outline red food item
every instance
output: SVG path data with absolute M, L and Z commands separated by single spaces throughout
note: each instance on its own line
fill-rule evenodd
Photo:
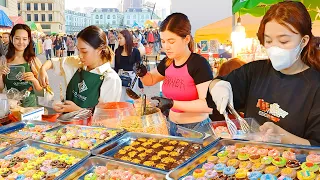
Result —
M 306 164 L 307 167 L 311 167 L 315 165 L 314 164 L 309 162 L 307 163 Z

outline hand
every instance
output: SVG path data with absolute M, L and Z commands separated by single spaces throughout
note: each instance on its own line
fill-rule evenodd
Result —
M 33 73 L 31 72 L 27 72 L 23 74 L 23 80 L 33 82 L 37 81 L 37 80 Z
M 212 99 L 216 105 L 218 111 L 222 114 L 224 113 L 229 102 L 234 108 L 233 103 L 233 93 L 232 88 L 230 83 L 226 81 L 221 80 L 215 84 L 213 88 L 209 90 L 212 97 Z
M 47 87 L 49 84 L 49 80 L 47 72 L 45 70 L 41 68 L 40 70 L 39 81 L 41 86 L 43 87 Z
M 63 104 L 57 103 L 53 105 L 53 109 L 57 112 L 60 113 L 67 112 L 71 112 L 76 111 L 82 109 L 73 102 L 71 101 L 65 101 Z
M 286 131 L 280 127 L 272 122 L 266 122 L 261 126 L 260 125 L 259 130 L 264 133 L 269 134 L 282 134 Z
M 138 75 L 136 76 L 143 77 L 147 74 L 147 71 L 148 73 L 146 66 L 142 64 L 138 63 L 136 63 L 134 67 L 134 72 Z
M 0 66 L 0 74 L 2 75 L 6 75 L 10 73 L 10 69 L 6 66 Z
M 172 108 L 174 104 L 174 101 L 171 99 L 164 98 L 155 96 L 156 97 L 153 97 L 150 99 L 158 101 L 158 105 L 157 106 L 161 111 L 163 113 Z

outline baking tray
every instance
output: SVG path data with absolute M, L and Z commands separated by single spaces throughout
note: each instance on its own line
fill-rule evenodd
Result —
M 315 153 L 320 154 L 320 147 L 305 146 L 297 145 L 283 144 L 271 143 L 261 142 L 257 142 L 242 140 L 221 139 L 212 143 L 206 147 L 202 151 L 192 158 L 191 158 L 186 162 L 177 168 L 169 172 L 165 177 L 169 180 L 173 180 L 181 179 L 186 176 L 192 174 L 193 170 L 197 169 L 195 168 L 200 168 L 206 161 L 208 157 L 212 155 L 216 155 L 219 152 L 226 149 L 225 148 L 226 146 L 235 145 L 248 145 L 257 146 L 263 148 L 275 148 L 281 152 L 282 152 L 289 149 L 293 149 L 296 155 L 297 160 L 301 162 L 305 162 L 307 154 L 311 152 Z
M 191 129 L 186 128 L 178 125 L 177 128 L 179 129 L 176 131 L 182 135 L 182 137 L 186 138 L 199 139 L 204 139 L 206 135 L 204 134 L 206 133 L 196 131 Z
M 106 140 L 98 145 L 92 149 L 90 150 L 92 151 L 107 143 L 111 142 L 122 136 L 122 135 L 126 133 L 127 132 L 123 129 L 110 128 L 106 128 L 97 126 L 91 126 L 75 125 L 64 125 L 60 126 L 56 128 L 52 129 L 46 132 L 48 133 L 52 133 L 52 132 L 60 130 L 62 128 L 69 126 L 75 126 L 83 128 L 92 129 L 96 128 L 100 128 L 108 130 L 117 130 L 120 132 L 117 135 L 111 138 Z M 63 146 L 65 145 L 57 144 L 55 145 L 59 146 Z M 73 148 L 76 149 L 82 150 L 84 149 L 78 148 Z M 46 141 L 40 140 L 41 142 L 45 142 Z M 69 146 L 64 146 L 67 147 Z
M 56 177 L 57 180 L 64 179 L 60 177 L 64 176 L 64 174 L 68 174 L 68 172 L 72 172 L 77 165 L 82 163 L 85 160 L 91 155 L 90 151 L 79 150 L 71 148 L 57 146 L 53 144 L 46 143 L 30 140 L 25 140 L 17 144 L 11 147 L 11 148 L 1 153 L 0 154 L 0 158 L 4 158 L 6 156 L 11 154 L 12 155 L 18 152 L 23 148 L 28 147 L 33 147 L 38 149 L 42 149 L 42 150 L 51 152 L 59 154 L 66 154 L 74 156 L 81 159 L 80 161 L 72 166 L 68 169 L 62 174 L 60 176 Z
M 0 153 L 5 151 L 9 149 L 10 147 L 15 145 L 21 142 L 21 140 L 19 139 L 11 138 L 6 136 L 0 135 L 0 143 L 5 142 L 11 141 L 10 146 L 9 144 L 6 148 L 0 149 Z
M 21 121 L 14 123 L 7 125 L 9 126 L 3 126 L 5 127 L 0 129 L 0 134 L 1 134 L 5 135 L 13 132 L 18 131 L 24 128 L 25 126 L 33 124 L 36 125 L 52 125 L 53 127 L 43 132 L 44 133 L 59 127 L 61 125 L 58 123 L 53 123 L 40 121 L 36 121 L 32 120 L 34 121 Z M 21 140 L 27 139 L 31 136 L 26 136 L 26 137 Z
M 110 143 L 108 143 L 92 151 L 92 154 L 104 157 L 106 156 L 111 158 L 114 159 L 113 157 L 119 150 L 128 145 L 133 141 L 139 138 L 147 138 L 162 139 L 167 138 L 165 139 L 184 141 L 192 143 L 204 144 L 204 140 L 202 139 L 190 139 L 182 137 L 171 136 L 159 135 L 143 133 L 134 133 L 130 132 L 125 134 L 121 137 L 114 141 Z M 161 171 L 165 173 L 169 172 L 167 171 L 156 168 L 151 167 L 142 165 L 140 164 L 136 164 L 139 166 L 147 167 L 153 169 Z M 127 163 L 134 164 L 134 163 L 123 161 Z M 196 153 L 197 154 L 202 151 L 201 150 Z M 122 161 L 122 160 L 117 159 L 117 161 Z
M 108 163 L 108 169 L 113 168 L 117 169 L 119 167 L 122 169 L 129 169 L 145 173 L 152 174 L 159 180 L 165 179 L 165 175 L 163 172 L 148 168 L 142 167 L 124 162 L 117 161 L 106 157 L 102 157 L 96 156 L 95 157 L 91 157 L 79 164 L 74 168 L 72 172 L 70 170 L 69 172 L 64 174 L 65 175 L 60 178 L 67 180 L 74 180 L 72 179 L 84 180 L 84 177 L 88 174 L 93 172 L 96 166 L 106 166 Z

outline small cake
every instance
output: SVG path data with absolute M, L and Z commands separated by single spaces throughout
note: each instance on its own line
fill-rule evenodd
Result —
M 260 178 L 262 175 L 262 173 L 258 171 L 252 171 L 254 172 L 250 172 L 248 176 L 248 179 L 251 180 L 260 180 Z
M 195 171 L 194 169 L 193 176 L 195 178 L 200 178 L 205 176 L 205 172 L 207 172 L 203 169 L 196 169 Z
M 220 159 L 216 156 L 209 156 L 207 159 L 207 161 L 215 164 L 216 163 L 218 163 L 216 162 Z
M 287 176 L 281 176 L 277 179 L 280 180 L 293 180 L 293 179 Z
M 235 151 L 227 151 L 228 153 L 227 157 L 230 159 L 236 159 L 238 156 L 238 152 L 234 150 Z
M 279 157 L 280 156 L 280 152 L 279 151 L 275 149 L 271 149 L 268 153 L 268 156 L 275 158 L 273 157 Z
M 227 176 L 233 176 L 235 174 L 236 170 L 234 167 L 230 166 L 227 167 L 223 169 L 223 174 Z
M 248 170 L 246 169 L 237 169 L 236 172 L 235 176 L 237 180 L 238 179 L 246 179 L 247 177 Z
M 316 174 L 313 172 L 311 172 L 307 170 L 300 170 L 302 171 L 298 171 L 297 174 L 297 178 L 300 180 L 314 180 L 316 178 Z
M 228 159 L 227 166 L 231 166 L 235 168 L 238 168 L 240 162 L 238 161 L 240 160 L 234 159 L 230 159 L 229 161 Z
M 267 174 L 271 174 L 277 176 L 280 174 L 280 170 L 279 167 L 275 166 L 269 166 L 267 167 L 266 167 L 264 171 L 266 175 Z
M 228 157 L 221 157 L 220 159 L 219 157 L 218 163 L 226 164 L 228 161 L 229 160 Z
M 206 178 L 211 179 L 212 179 L 218 176 L 218 173 L 214 170 L 208 170 L 207 172 L 206 170 L 205 176 Z
M 266 156 L 268 156 L 268 151 L 269 153 L 268 149 L 260 149 L 257 151 L 257 155 L 258 154 L 263 157 Z
M 223 172 L 224 168 L 226 168 L 226 165 L 224 164 L 217 164 L 214 166 L 214 170 L 218 172 Z
M 296 160 L 296 156 L 295 153 L 294 153 L 290 151 L 285 151 L 282 153 L 282 157 L 286 159 L 287 160 Z
M 241 161 L 239 165 L 240 170 L 241 169 L 244 169 L 251 170 L 253 164 L 251 163 L 253 162 L 247 161 Z
M 281 170 L 281 176 L 285 176 L 289 177 L 293 179 L 295 178 L 297 173 L 296 170 L 289 168 L 285 168 Z
M 272 157 L 266 156 L 262 158 L 261 159 L 261 163 L 266 165 L 270 165 L 272 163 L 273 159 Z
M 286 167 L 291 168 L 297 170 L 299 169 L 301 165 L 300 161 L 296 160 L 288 160 L 286 166 Z
M 254 163 L 252 166 L 252 171 L 256 171 L 263 172 L 265 168 L 265 165 L 261 163 Z
M 249 156 L 249 160 L 254 163 L 259 162 L 260 162 L 261 158 L 261 156 L 257 154 L 254 154 Z
M 203 164 L 202 169 L 205 169 L 206 171 L 209 170 L 213 170 L 215 165 L 212 163 L 208 162 L 208 163 Z
M 319 169 L 319 165 L 309 162 L 304 162 L 303 164 L 302 162 L 301 168 L 302 170 L 306 170 L 312 172 L 317 172 Z
M 315 164 L 319 164 L 320 162 L 320 155 L 316 154 L 311 154 L 306 157 L 306 162 L 310 162 Z
M 249 159 L 249 154 L 240 152 L 238 155 L 238 159 L 241 161 L 245 161 Z
M 287 163 L 285 158 L 281 157 L 274 157 L 273 162 L 272 160 L 272 164 L 278 167 L 282 167 L 286 166 L 286 162 Z
M 227 157 L 228 153 L 227 151 L 222 151 L 220 152 L 216 155 L 220 158 Z
M 265 174 L 261 176 L 260 180 L 277 180 L 277 177 L 275 175 L 271 174 Z

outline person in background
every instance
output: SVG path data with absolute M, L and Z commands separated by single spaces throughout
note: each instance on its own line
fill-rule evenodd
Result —
M 51 56 L 52 45 L 52 41 L 49 36 L 50 35 L 46 35 L 46 38 L 43 45 L 44 47 L 45 52 L 46 56 L 46 59 L 49 60 L 51 59 L 52 55 Z
M 180 13 L 173 13 L 166 18 L 161 24 L 160 29 L 162 46 L 166 53 L 167 57 L 160 62 L 156 68 L 148 72 L 146 67 L 142 64 L 136 66 L 135 71 L 145 86 L 152 86 L 162 81 L 163 81 L 162 90 L 164 97 L 152 97 L 151 99 L 158 101 L 158 106 L 163 113 L 164 113 L 170 110 L 168 120 L 170 124 L 170 134 L 176 136 L 180 135 L 177 131 L 177 125 L 179 125 L 191 129 L 199 130 L 203 132 L 209 132 L 209 124 L 211 121 L 209 118 L 209 114 L 213 110 L 207 106 L 206 98 L 209 85 L 213 77 L 210 65 L 205 58 L 197 54 L 193 53 L 194 49 L 194 42 L 191 33 L 191 25 L 187 15 Z
M 139 50 L 133 47 L 133 41 L 131 33 L 127 30 L 124 30 L 119 33 L 119 46 L 116 51 L 115 54 L 115 69 L 117 73 L 121 68 L 123 71 L 123 73 L 127 73 L 132 80 L 133 81 L 136 75 L 133 71 L 133 69 L 134 65 L 138 63 L 138 64 L 141 63 L 141 58 Z M 126 91 L 126 87 L 122 87 L 122 92 L 121 101 L 126 101 L 132 99 L 127 96 Z M 133 91 L 137 92 L 138 87 L 138 83 L 137 82 L 134 86 Z
M 114 32 L 112 29 L 108 34 L 109 45 L 112 50 L 114 51 L 115 49 L 116 38 L 114 34 Z
M 56 54 L 56 57 L 61 57 L 61 53 L 62 43 L 62 38 L 58 36 L 57 35 L 53 44 L 56 52 L 55 56 Z
M 232 72 L 232 71 L 237 69 L 246 64 L 246 63 L 239 58 L 232 58 L 222 64 L 218 70 L 218 76 L 220 77 L 225 76 Z
M 6 32 L 2 34 L 2 38 L 3 44 L 4 55 L 6 55 L 8 51 L 9 43 L 9 39 L 10 33 L 8 32 Z
M 67 56 L 71 56 L 74 55 L 75 51 L 75 45 L 71 35 L 70 36 L 69 35 L 66 43 L 67 47 Z
M 35 55 L 33 48 L 32 42 L 31 29 L 27 25 L 23 24 L 16 24 L 11 31 L 8 52 L 6 55 L 6 60 L 10 68 L 11 67 L 23 67 L 25 73 L 19 72 L 12 72 L 17 74 L 14 78 L 8 78 L 8 74 L 10 73 L 10 69 L 6 66 L 1 66 L 0 71 L 0 88 L 1 92 L 4 88 L 7 91 L 14 88 L 20 91 L 24 91 L 26 96 L 21 102 L 23 107 L 36 107 L 37 105 L 35 90 L 39 91 L 43 90 L 39 82 L 36 77 L 38 76 L 38 70 L 41 66 L 41 62 Z
M 41 68 L 39 78 L 42 86 L 45 87 L 49 85 L 49 81 L 47 71 L 52 68 L 56 71 L 64 72 L 65 80 L 67 85 L 66 96 L 66 101 L 62 104 L 55 104 L 53 108 L 57 112 L 61 113 L 66 112 L 71 112 L 76 111 L 82 108 L 94 108 L 99 102 L 103 103 L 110 102 L 116 102 L 120 100 L 121 92 L 121 81 L 118 75 L 111 67 L 110 63 L 112 60 L 114 54 L 108 45 L 106 35 L 103 30 L 96 26 L 89 26 L 78 33 L 77 37 L 78 39 L 79 59 L 71 57 L 62 58 L 62 62 L 57 64 L 51 61 L 47 61 Z
M 220 113 L 225 112 L 228 103 L 234 104 L 235 110 L 244 109 L 245 117 L 252 117 L 261 125 L 260 130 L 264 135 L 275 134 L 282 134 L 282 143 L 289 144 L 309 145 L 320 146 L 320 140 L 320 50 L 316 48 L 319 46 L 319 37 L 315 37 L 312 33 L 312 21 L 307 9 L 301 2 L 291 1 L 285 1 L 271 6 L 262 19 L 260 25 L 257 35 L 260 42 L 266 49 L 269 59 L 267 60 L 254 61 L 245 65 L 225 76 L 217 78 L 211 82 L 209 89 L 212 99 Z

